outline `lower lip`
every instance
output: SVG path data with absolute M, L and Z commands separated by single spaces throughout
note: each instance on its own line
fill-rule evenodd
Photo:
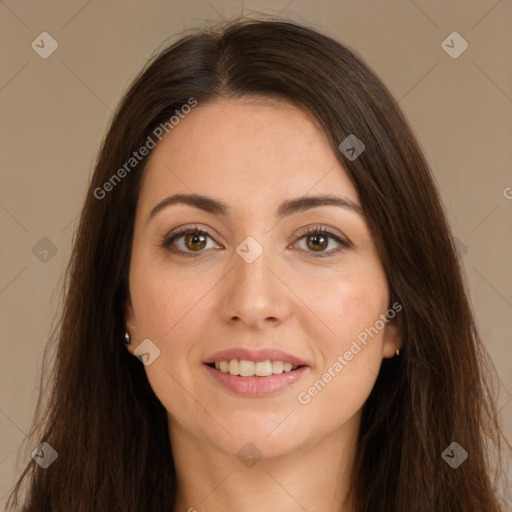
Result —
M 207 370 L 222 386 L 238 395 L 249 397 L 257 397 L 266 396 L 277 392 L 297 382 L 308 368 L 307 366 L 303 366 L 291 371 L 264 377 L 255 376 L 253 377 L 246 377 L 234 376 L 229 373 L 222 372 L 205 364 Z

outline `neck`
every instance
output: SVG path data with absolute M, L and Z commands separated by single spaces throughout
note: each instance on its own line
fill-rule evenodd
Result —
M 359 414 L 338 430 L 318 442 L 297 448 L 293 452 L 271 457 L 262 456 L 257 462 L 244 464 L 238 458 L 203 440 L 196 438 L 176 425 L 170 423 L 170 436 L 178 483 L 178 491 L 175 512 L 216 512 L 220 510 L 235 510 L 239 512 L 254 512 L 264 510 L 278 510 L 282 512 L 353 512 L 353 507 L 345 503 L 350 488 L 359 421 Z

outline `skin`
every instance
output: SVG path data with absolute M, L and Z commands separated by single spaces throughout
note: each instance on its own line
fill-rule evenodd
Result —
M 220 510 L 351 511 L 349 504 L 339 508 L 349 488 L 362 407 L 374 385 L 382 359 L 394 356 L 402 337 L 394 320 L 388 323 L 352 358 L 308 404 L 299 403 L 298 394 L 309 389 L 366 328 L 372 326 L 389 307 L 388 283 L 364 216 L 350 209 L 332 205 L 317 207 L 280 218 L 275 215 L 278 205 L 287 199 L 324 194 L 337 195 L 360 205 L 358 195 L 321 129 L 306 112 L 281 101 L 258 98 L 235 100 L 221 99 L 194 107 L 150 154 L 137 205 L 130 271 L 130 303 L 126 304 L 125 322 L 133 342 L 127 348 L 131 353 L 146 338 L 159 348 L 161 355 L 145 368 L 151 387 L 168 412 L 170 437 L 179 486 L 177 510 L 216 511 Z M 202 363 L 215 352 L 233 347 L 276 347 L 306 360 L 309 368 L 297 382 L 268 397 L 238 397 L 216 383 Z M 177 193 L 206 195 L 227 203 L 232 211 L 226 216 L 216 215 L 179 203 L 163 209 L 148 221 L 150 210 L 164 198 Z M 159 244 L 175 228 L 196 225 L 209 233 L 206 246 L 185 245 L 185 236 L 174 241 L 174 250 L 201 253 L 196 259 L 164 250 Z M 335 253 L 340 244 L 332 239 L 317 252 L 302 232 L 309 226 L 318 226 L 348 238 L 351 246 Z M 247 236 L 253 237 L 264 251 L 253 263 L 246 262 L 235 250 Z M 263 456 L 253 467 L 246 467 L 235 455 L 248 442 Z

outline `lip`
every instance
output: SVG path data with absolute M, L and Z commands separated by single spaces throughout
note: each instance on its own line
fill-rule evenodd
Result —
M 258 350 L 245 348 L 235 348 L 218 352 L 206 358 L 204 362 L 205 364 L 209 364 L 222 361 L 229 361 L 233 359 L 244 360 L 259 362 L 268 360 L 273 361 L 278 361 L 289 362 L 293 365 L 300 366 L 309 366 L 306 362 L 295 356 L 278 349 L 272 348 L 263 348 Z M 250 377 L 244 377 L 244 379 L 250 379 Z
M 216 381 L 218 383 L 228 390 L 238 395 L 246 397 L 260 397 L 269 395 L 277 392 L 297 382 L 304 373 L 309 370 L 309 366 L 303 366 L 291 371 L 264 377 L 255 376 L 253 377 L 246 377 L 234 376 L 228 373 L 221 372 L 221 371 L 204 364 L 205 368 Z M 236 360 L 236 357 L 231 358 Z

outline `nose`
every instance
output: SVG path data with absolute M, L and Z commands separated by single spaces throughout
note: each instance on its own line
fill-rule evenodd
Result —
M 233 253 L 233 267 L 225 279 L 223 294 L 224 299 L 222 304 L 221 313 L 226 322 L 237 324 L 253 330 L 259 330 L 280 325 L 290 316 L 291 305 L 289 299 L 291 293 L 280 277 L 277 263 L 268 250 L 264 250 L 252 263 L 247 261 L 236 252 Z

